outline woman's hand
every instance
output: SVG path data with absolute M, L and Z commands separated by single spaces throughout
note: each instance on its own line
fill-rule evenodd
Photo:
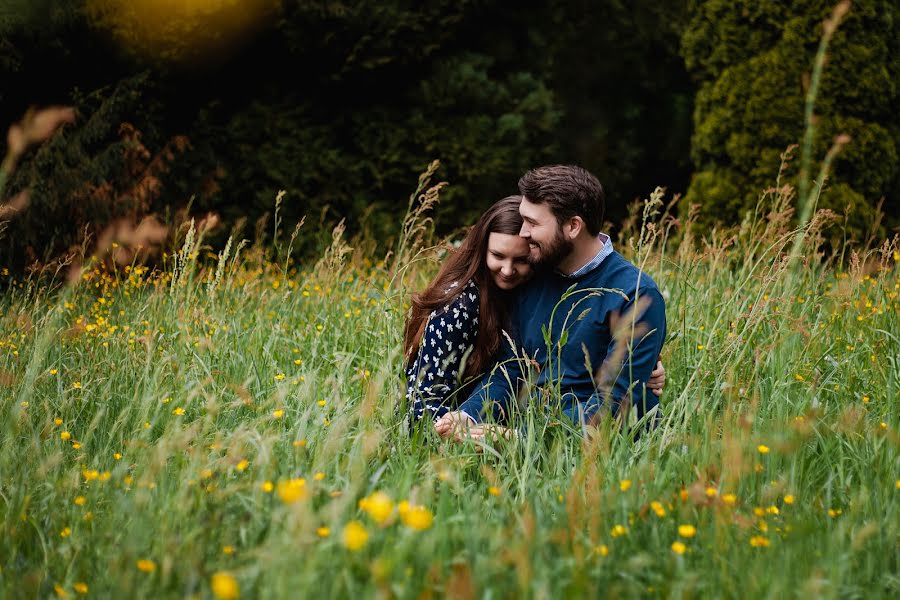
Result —
M 661 396 L 665 385 L 666 375 L 665 369 L 662 362 L 658 360 L 656 367 L 652 372 L 649 381 L 647 382 L 647 386 L 657 397 Z
M 458 437 L 460 433 L 469 429 L 475 423 L 470 417 L 461 411 L 454 411 L 446 413 L 435 422 L 435 430 L 441 438 Z

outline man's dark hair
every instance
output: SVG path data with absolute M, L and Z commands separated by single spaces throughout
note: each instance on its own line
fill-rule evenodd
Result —
M 604 192 L 599 180 L 585 169 L 572 165 L 550 165 L 529 170 L 518 182 L 519 191 L 528 201 L 537 204 L 548 204 L 560 225 L 576 215 L 583 220 L 589 233 L 595 236 L 600 233 L 604 212 Z

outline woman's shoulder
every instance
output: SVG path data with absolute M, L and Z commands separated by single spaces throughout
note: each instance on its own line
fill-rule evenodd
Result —
M 468 304 L 473 302 L 477 303 L 480 295 L 478 286 L 474 278 L 463 283 L 456 281 L 451 283 L 445 291 L 445 295 L 453 299 L 447 306 L 455 304 Z M 460 291 L 460 285 L 462 288 Z
M 444 292 L 449 300 L 442 307 L 433 311 L 431 316 L 452 312 L 456 315 L 462 311 L 465 317 L 469 318 L 473 316 L 477 316 L 480 296 L 479 289 L 474 279 L 471 279 L 464 283 L 456 281 L 448 285 Z

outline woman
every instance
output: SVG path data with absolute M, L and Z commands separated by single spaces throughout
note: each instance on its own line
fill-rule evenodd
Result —
M 428 287 L 421 293 L 413 295 L 411 314 L 405 328 L 404 343 L 407 384 L 407 401 L 413 421 L 423 418 L 426 413 L 433 419 L 441 417 L 463 399 L 469 384 L 493 365 L 493 358 L 499 349 L 509 291 L 528 279 L 532 271 L 528 262 L 529 246 L 526 240 L 518 236 L 522 221 L 518 208 L 522 197 L 510 196 L 492 205 L 471 229 L 458 249 L 452 252 Z
M 522 196 L 509 196 L 492 205 L 479 219 L 466 236 L 459 248 L 452 253 L 423 293 L 413 294 L 411 313 L 405 327 L 404 340 L 407 386 L 406 396 L 412 424 L 428 415 L 429 421 L 439 419 L 463 401 L 479 377 L 492 367 L 502 340 L 502 331 L 506 325 L 506 310 L 512 290 L 531 277 L 528 241 L 518 235 L 523 223 L 519 210 Z M 664 370 L 660 362 L 647 385 L 660 396 L 664 382 Z

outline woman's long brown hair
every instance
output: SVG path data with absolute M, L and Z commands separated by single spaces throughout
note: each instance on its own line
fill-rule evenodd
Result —
M 490 233 L 517 235 L 523 223 L 519 211 L 521 196 L 507 196 L 490 207 L 469 231 L 459 248 L 452 252 L 435 277 L 423 292 L 412 295 L 412 305 L 409 318 L 406 323 L 404 337 L 404 352 L 407 364 L 416 357 L 430 313 L 452 302 L 459 296 L 468 280 L 474 280 L 480 292 L 478 331 L 473 350 L 468 358 L 463 375 L 468 378 L 479 374 L 488 368 L 500 345 L 500 332 L 505 324 L 506 315 L 505 294 L 495 285 L 487 267 L 486 258 L 489 237 Z M 447 291 L 455 281 L 459 285 Z

